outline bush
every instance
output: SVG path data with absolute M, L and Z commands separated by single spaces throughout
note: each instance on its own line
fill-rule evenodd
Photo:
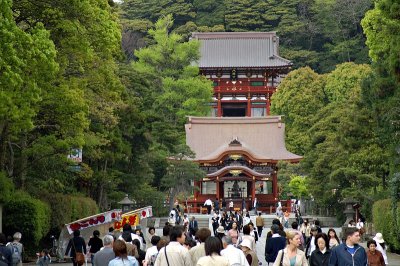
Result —
M 35 199 L 23 192 L 17 191 L 6 203 L 4 206 L 4 218 L 3 216 L 4 232 L 8 235 L 12 235 L 18 231 L 22 233 L 22 240 L 29 254 L 32 254 L 37 246 L 42 237 L 46 235 L 50 228 L 50 207 L 45 203 L 37 199 Z
M 59 233 L 62 228 L 65 224 L 69 223 L 78 219 L 84 218 L 98 213 L 98 207 L 96 203 L 90 198 L 85 197 L 81 196 L 71 195 L 65 195 L 58 193 L 47 193 L 45 192 L 40 195 L 41 200 L 50 203 L 51 213 L 51 228 L 54 232 Z
M 392 207 L 392 203 L 390 199 L 384 199 L 386 200 L 381 200 L 374 203 L 372 211 L 373 219 L 374 226 L 376 231 L 382 233 L 385 240 L 390 247 L 392 251 L 400 251 L 400 242 L 395 230 Z M 397 221 L 400 221 L 400 203 L 398 203 L 398 207 L 396 217 L 397 215 Z

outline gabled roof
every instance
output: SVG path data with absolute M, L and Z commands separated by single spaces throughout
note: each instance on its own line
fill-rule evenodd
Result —
M 264 68 L 287 67 L 292 65 L 292 62 L 279 56 L 279 39 L 276 35 L 276 32 L 212 32 L 210 33 L 192 33 L 192 37 L 200 41 L 200 59 L 198 63 L 200 68 L 230 68 L 234 67 L 239 68 Z
M 248 154 L 255 160 L 261 161 L 274 161 L 285 160 L 297 162 L 303 158 L 286 150 L 285 143 L 285 139 L 284 134 L 285 130 L 285 126 L 280 116 L 268 116 L 266 117 L 189 117 L 189 122 L 185 125 L 186 133 L 186 144 L 196 153 L 195 160 L 201 162 L 212 162 L 220 159 L 222 154 L 236 153 L 241 152 Z

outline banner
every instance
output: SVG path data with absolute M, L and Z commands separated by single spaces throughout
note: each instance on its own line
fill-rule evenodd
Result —
M 114 230 L 118 230 L 122 229 L 125 224 L 130 224 L 131 226 L 135 226 L 139 225 L 140 219 L 148 218 L 153 216 L 152 211 L 152 207 L 150 206 L 146 207 L 129 212 L 122 215 L 122 219 L 119 221 L 114 222 Z
M 71 223 L 66 225 L 69 234 L 71 234 L 76 230 L 80 230 L 88 228 L 99 225 L 121 220 L 121 216 L 122 212 L 119 210 L 114 210 L 106 212 L 100 214 L 88 217 Z
M 121 221 L 118 221 L 114 222 L 114 228 L 115 230 L 119 230 L 122 229 L 125 224 L 128 224 L 132 226 L 136 226 L 139 225 L 139 214 L 137 213 L 135 214 L 134 214 L 123 216 Z

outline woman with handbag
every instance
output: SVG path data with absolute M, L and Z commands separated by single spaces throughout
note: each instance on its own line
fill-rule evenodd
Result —
M 65 255 L 68 256 L 69 253 L 72 258 L 73 266 L 80 266 L 84 264 L 85 263 L 86 245 L 84 240 L 80 235 L 80 231 L 76 229 L 73 233 L 73 237 L 69 242 L 66 251 Z
M 286 231 L 287 244 L 286 248 L 283 249 L 279 251 L 276 259 L 273 265 L 274 266 L 308 266 L 308 263 L 304 252 L 299 249 L 299 247 L 301 244 L 300 235 L 295 233 L 296 232 L 289 231 L 287 233 Z

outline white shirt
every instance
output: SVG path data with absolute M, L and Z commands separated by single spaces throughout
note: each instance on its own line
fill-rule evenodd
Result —
M 231 202 L 233 201 L 229 202 L 229 207 L 232 208 L 233 208 L 233 202 Z
M 308 250 L 308 255 L 312 255 L 310 254 L 316 249 L 315 242 L 315 238 L 313 235 L 311 238 L 309 252 Z
M 383 249 L 381 245 L 378 242 L 375 236 L 373 239 L 374 241 L 375 239 L 377 246 L 376 244 L 376 249 L 381 252 L 384 259 L 386 265 L 388 265 L 388 261 L 386 251 L 386 249 Z
M 143 248 L 143 242 L 141 237 L 133 233 L 131 233 L 132 242 L 135 238 L 136 239 L 139 240 L 141 249 Z M 125 240 L 122 238 L 122 235 L 117 239 L 121 240 Z
M 361 221 L 362 222 L 358 222 L 356 225 L 357 228 L 360 229 L 364 227 L 364 223 Z
M 212 201 L 209 199 L 207 199 L 204 204 L 204 206 L 208 206 L 206 205 L 211 206 L 212 206 Z
M 152 256 L 158 253 L 157 246 L 153 246 L 151 247 L 148 249 L 147 249 L 145 257 L 145 260 L 149 262 L 151 258 L 151 256 Z
M 221 250 L 221 256 L 222 256 L 228 259 L 231 266 L 235 266 L 242 265 L 249 266 L 244 254 L 240 249 L 236 248 L 232 245 L 228 245 L 225 249 Z

